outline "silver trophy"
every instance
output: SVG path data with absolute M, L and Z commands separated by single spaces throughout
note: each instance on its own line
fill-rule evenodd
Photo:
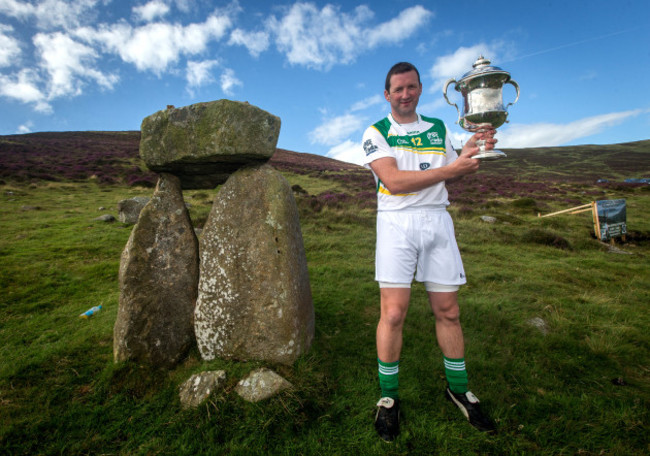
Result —
M 458 81 L 454 79 L 449 79 L 444 86 L 443 93 L 445 100 L 451 105 L 455 106 L 459 115 L 458 123 L 460 127 L 470 132 L 477 132 L 489 125 L 495 129 L 507 122 L 507 108 L 517 102 L 520 92 L 518 84 L 511 78 L 509 73 L 498 67 L 490 66 L 490 61 L 481 55 L 473 65 L 473 70 L 469 71 Z M 497 150 L 485 151 L 485 140 L 477 141 L 481 152 L 471 158 L 476 158 L 493 160 L 507 156 L 504 152 Z M 455 83 L 455 90 L 461 93 L 464 103 L 462 115 L 457 105 L 449 100 L 447 96 L 448 85 Z M 504 84 L 512 84 L 516 90 L 516 100 L 504 107 L 503 102 L 502 91 Z

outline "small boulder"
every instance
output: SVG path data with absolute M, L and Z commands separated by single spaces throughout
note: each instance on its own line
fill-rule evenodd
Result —
M 239 381 L 235 389 L 238 395 L 248 402 L 257 402 L 271 397 L 282 391 L 292 388 L 292 384 L 276 373 L 269 369 L 261 368 L 253 371 L 245 378 Z
M 528 323 L 532 326 L 538 329 L 542 334 L 547 335 L 549 331 L 549 328 L 545 320 L 539 317 L 535 317 L 528 320 Z
M 122 200 L 118 203 L 118 218 L 122 223 L 131 224 L 136 224 L 138 220 L 141 211 L 150 199 L 147 197 L 133 197 L 133 198 Z
M 114 216 L 110 214 L 105 214 L 93 219 L 96 221 L 98 221 L 110 223 L 115 221 L 116 220 Z
M 226 377 L 226 372 L 222 370 L 217 371 L 208 371 L 192 375 L 191 377 L 180 386 L 179 396 L 182 407 L 186 409 L 199 406 L 204 401 L 216 390 L 223 387 Z

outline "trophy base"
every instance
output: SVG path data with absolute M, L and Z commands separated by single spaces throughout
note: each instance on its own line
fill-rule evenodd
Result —
M 479 154 L 473 156 L 470 158 L 485 160 L 485 161 L 489 161 L 496 160 L 502 158 L 506 158 L 507 156 L 505 153 L 499 150 L 491 150 L 487 151 L 479 152 Z

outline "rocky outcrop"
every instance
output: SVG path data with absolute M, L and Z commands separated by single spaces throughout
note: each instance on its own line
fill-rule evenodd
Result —
M 296 204 L 290 187 L 282 175 L 267 165 L 242 169 L 231 176 L 218 193 L 203 231 L 200 247 L 201 257 L 199 292 L 195 313 L 195 332 L 199 349 L 203 358 L 209 360 L 216 357 L 230 359 L 255 359 L 290 364 L 309 349 L 314 333 L 314 313 L 305 255 Z
M 192 189 L 211 189 L 226 181 L 229 175 L 241 167 L 251 163 L 264 163 L 274 154 L 280 129 L 280 119 L 250 104 L 226 100 L 220 100 L 212 102 L 200 103 L 180 108 L 171 108 L 154 113 L 143 120 L 141 128 L 140 156 L 151 171 L 171 173 L 179 177 L 183 188 Z
M 152 198 L 142 210 L 137 224 L 133 230 L 122 255 L 119 274 L 120 298 L 118 313 L 114 329 L 114 357 L 116 361 L 134 360 L 162 367 L 171 367 L 180 361 L 194 342 L 193 313 L 197 296 L 198 274 L 198 243 L 182 196 L 179 178 L 169 174 L 161 174 Z

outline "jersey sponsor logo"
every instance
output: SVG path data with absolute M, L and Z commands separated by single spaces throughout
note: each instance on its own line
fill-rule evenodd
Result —
M 374 144 L 373 144 L 371 139 L 369 139 L 364 142 L 363 147 L 365 152 L 367 156 L 377 151 L 378 147 Z
M 405 139 L 400 138 L 396 140 L 397 145 L 407 145 L 410 143 Z
M 438 145 L 442 144 L 443 140 L 439 137 L 438 132 L 430 132 L 426 135 L 428 139 L 432 145 Z
M 425 170 L 429 168 L 431 166 L 430 163 L 420 163 L 419 167 L 420 167 L 421 170 Z

